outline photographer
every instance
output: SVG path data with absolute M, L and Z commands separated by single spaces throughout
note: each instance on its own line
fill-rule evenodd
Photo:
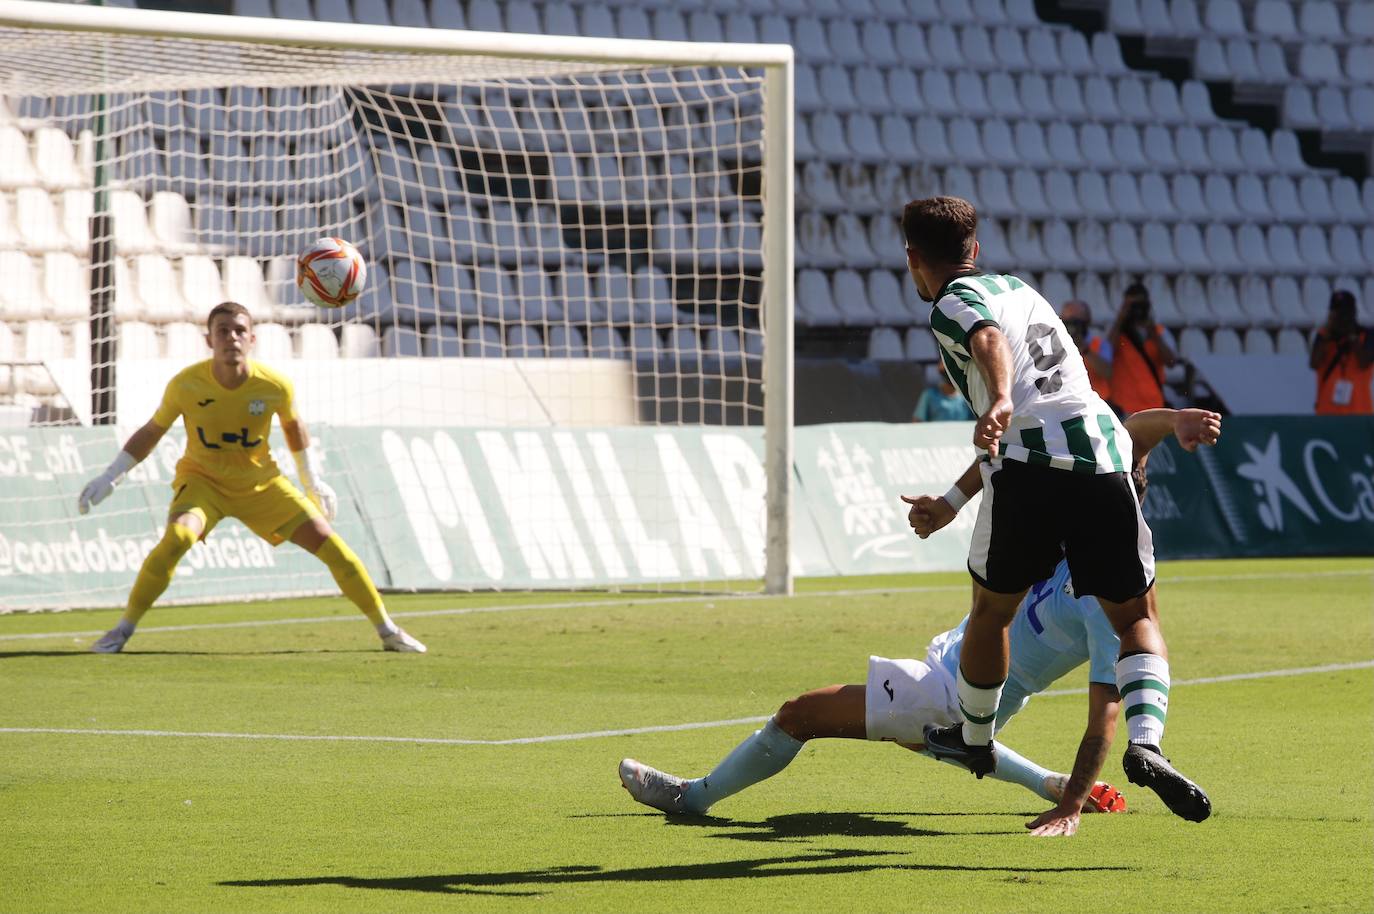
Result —
M 1374 376 L 1374 335 L 1357 323 L 1356 302 L 1352 292 L 1337 289 L 1332 293 L 1326 324 L 1315 334 L 1309 365 L 1317 374 L 1317 396 L 1315 410 L 1317 414 L 1368 414 L 1374 411 L 1371 401 L 1371 380 Z
M 1070 300 L 1061 306 L 1060 317 L 1086 365 L 1091 386 L 1104 401 L 1111 402 L 1112 347 L 1103 336 L 1091 331 L 1091 311 L 1088 304 L 1080 300 Z
M 1110 403 L 1124 415 L 1128 416 L 1142 410 L 1163 407 L 1165 403 L 1163 388 L 1165 370 L 1178 362 L 1178 357 L 1163 339 L 1163 326 L 1155 323 L 1148 290 L 1141 283 L 1132 283 L 1124 292 L 1122 305 L 1108 338 L 1113 354 Z

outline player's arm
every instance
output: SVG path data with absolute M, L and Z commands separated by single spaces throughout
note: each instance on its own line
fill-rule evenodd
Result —
M 1181 446 L 1187 451 L 1194 451 L 1199 444 L 1214 445 L 1219 438 L 1221 430 L 1221 415 L 1211 411 L 1191 408 L 1180 410 L 1160 408 L 1140 411 L 1126 420 L 1125 425 L 1133 443 L 1133 463 L 1141 463 L 1152 450 L 1171 434 L 1176 436 Z
M 1089 718 L 1072 770 L 1060 801 L 1055 808 L 1040 815 L 1026 826 L 1037 836 L 1070 835 L 1076 831 L 1082 808 L 1097 781 L 1114 737 L 1120 706 L 1120 696 L 1115 686 L 1091 681 L 1089 685 Z
M 300 418 L 292 414 L 291 418 L 281 417 L 283 434 L 297 467 L 299 480 L 305 493 L 320 509 L 326 519 L 332 521 L 337 513 L 338 500 L 335 492 L 322 478 L 323 472 L 318 453 L 310 447 L 311 442 L 308 431 Z
M 965 503 L 981 491 L 982 483 L 980 468 L 981 461 L 974 461 L 964 472 L 946 494 L 938 498 L 923 495 L 914 498 L 902 495 L 901 500 L 911 506 L 908 515 L 908 521 L 914 532 L 922 539 L 928 538 L 935 531 L 942 528 L 952 521 Z
M 996 455 L 1000 440 L 1010 423 L 1012 412 L 1011 389 L 1013 359 L 1009 343 L 1000 328 L 991 322 L 975 329 L 968 334 L 966 345 L 971 357 L 980 371 L 991 399 L 989 407 L 977 421 L 974 433 L 974 446 Z
M 122 481 L 131 469 L 148 457 L 181 412 L 177 402 L 178 381 L 174 379 L 168 385 L 158 409 L 150 420 L 131 435 L 120 452 L 106 469 L 85 485 L 78 498 L 78 511 L 83 515 L 110 496 L 115 486 Z

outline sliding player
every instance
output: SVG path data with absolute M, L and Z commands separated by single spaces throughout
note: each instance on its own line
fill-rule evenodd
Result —
M 394 624 L 362 562 L 329 525 L 337 510 L 337 496 L 322 480 L 318 457 L 309 449 L 310 439 L 294 408 L 292 382 L 248 356 L 256 340 L 248 310 L 237 302 L 223 302 L 212 309 L 206 322 L 212 358 L 184 369 L 168 383 L 161 405 L 148 423 L 132 434 L 112 464 L 82 490 L 77 505 L 82 515 L 104 500 L 131 469 L 148 456 L 178 416 L 185 418 L 187 448 L 177 465 L 166 533 L 143 562 L 120 622 L 91 646 L 94 653 L 119 653 L 146 612 L 170 584 L 179 560 L 224 517 L 235 517 L 274 546 L 288 540 L 317 556 L 329 569 L 343 593 L 374 623 L 385 650 L 424 653 L 427 647 Z M 268 446 L 273 414 L 277 415 L 298 469 L 304 495 L 279 471 Z
M 967 618 L 956 628 L 931 640 L 925 661 L 870 657 L 867 685 L 840 685 L 814 690 L 785 703 L 768 722 L 729 754 L 708 776 L 691 780 L 675 777 L 627 758 L 618 767 L 622 784 L 637 801 L 666 812 L 703 814 L 716 802 L 785 769 L 807 740 L 827 737 L 891 741 L 924 752 L 924 728 L 947 725 L 960 719 L 955 681 Z M 1080 811 L 1116 811 L 1125 808 L 1124 798 L 1108 785 L 1095 781 L 1112 742 L 1121 699 L 1116 688 L 1115 661 L 1121 643 L 1093 597 L 1075 598 L 1066 561 L 1061 561 L 1054 575 L 1029 591 L 1010 630 L 1011 677 L 992 723 L 996 731 L 1025 706 L 1030 697 L 1085 661 L 1089 662 L 1089 721 L 1069 777 L 1048 771 L 998 743 L 991 777 L 1019 784 L 1057 805 L 1027 825 L 1038 836 L 1073 835 L 1078 828 Z M 1189 451 L 1201 443 L 1214 444 L 1220 434 L 1220 416 L 1200 410 L 1153 410 L 1136 415 L 1126 424 L 1134 446 L 1134 481 L 1143 497 L 1148 452 L 1172 432 Z M 946 501 L 908 498 L 912 527 L 923 539 L 953 519 L 955 511 Z M 958 482 L 967 498 L 976 493 L 981 477 L 975 464 Z

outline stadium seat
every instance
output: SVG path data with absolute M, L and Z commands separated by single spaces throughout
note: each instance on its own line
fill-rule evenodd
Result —
M 1196 327 L 1189 326 L 1184 328 L 1178 336 L 1179 355 L 1186 360 L 1195 362 L 1210 355 L 1211 350 L 1206 337 L 1202 330 Z
M 1295 279 L 1289 275 L 1277 275 L 1270 280 L 1270 301 L 1281 323 L 1287 326 L 1313 326 L 1313 318 L 1309 315 L 1304 296 Z M 1320 278 L 1311 278 L 1314 284 L 1320 282 Z M 1309 287 L 1309 295 L 1314 290 Z M 1325 309 L 1325 301 L 1321 305 Z
M 1083 210 L 1077 198 L 1076 186 L 1070 174 L 1062 169 L 1056 169 L 1045 173 L 1045 201 L 1054 200 L 1052 209 L 1047 206 L 1044 215 L 1056 214 L 1063 218 L 1074 218 L 1083 214 Z M 1026 214 L 1033 218 L 1040 217 L 1040 213 L 1028 210 Z
M 145 320 L 154 323 L 166 323 L 184 320 L 194 316 L 190 306 L 181 293 L 182 286 L 171 262 L 161 255 L 153 254 L 143 254 L 132 259 L 132 266 L 136 297 L 143 303 L 142 315 Z
M 1128 72 L 1128 68 L 1122 56 L 1120 44 L 1116 36 L 1112 33 L 1103 31 L 1092 35 L 1091 50 L 1094 65 L 1097 71 L 1108 74 L 1122 74 Z
M 1050 85 L 1050 97 L 1053 109 L 1066 119 L 1073 121 L 1081 121 L 1088 117 L 1088 110 L 1078 78 L 1065 73 L 1057 73 Z M 1022 84 L 1023 104 L 1028 90 L 1033 100 L 1038 94 L 1044 79 L 1037 74 L 1033 80 L 1023 76 Z
M 279 323 L 255 322 L 254 331 L 257 341 L 254 347 L 254 355 L 269 363 L 273 363 L 293 359 L 295 354 L 294 346 L 289 330 Z
M 1359 273 L 1367 273 L 1371 263 L 1374 263 L 1374 244 L 1374 232 L 1370 232 L 1368 228 L 1364 229 L 1368 244 L 1362 244 L 1353 227 L 1346 225 L 1336 225 L 1330 231 L 1330 255 L 1337 269 Z
M 75 149 L 68 135 L 62 130 L 50 127 L 40 127 L 33 133 L 33 160 L 38 181 L 50 191 L 60 191 L 89 185 L 88 176 L 83 173 L 77 161 Z
M 1057 121 L 1050 124 L 1047 134 L 1047 144 L 1050 155 L 1059 167 L 1074 170 L 1081 167 L 1085 164 L 1083 156 L 1078 144 L 1077 132 L 1068 124 L 1061 121 Z
M 1216 330 L 1213 335 L 1211 350 L 1213 354 L 1223 356 L 1238 356 L 1242 354 L 1243 350 L 1241 339 L 1235 330 L 1223 327 Z
M 1106 288 L 1101 279 L 1096 273 L 1082 272 L 1075 278 L 1074 289 L 1074 298 L 1088 302 L 1107 302 L 1109 298 Z
M 1273 327 L 1282 324 L 1283 320 L 1272 304 L 1269 283 L 1261 277 L 1252 274 L 1242 278 L 1239 287 L 1238 301 L 1242 311 L 1249 323 L 1267 327 Z
M 1030 220 L 1022 218 L 1011 220 L 1007 240 L 1011 250 L 1012 260 L 1024 269 L 1035 271 L 1045 269 L 1050 263 L 1040 232 Z M 1054 262 L 1065 269 L 1077 269 L 1076 253 L 1071 257 L 1064 257 L 1064 252 L 1056 249 Z M 1063 239 L 1071 245 L 1071 237 L 1066 225 L 1061 222 L 1059 225 Z M 1045 226 L 1047 231 L 1051 223 L 1047 222 Z
M 89 267 L 70 252 L 50 252 L 42 256 L 42 288 L 52 310 L 48 316 L 58 321 L 77 320 L 89 317 L 91 307 L 89 286 L 90 272 Z
M 428 28 L 432 25 L 425 0 L 391 0 L 391 17 L 394 25 L 401 27 Z M 437 23 L 433 23 L 434 27 L 440 27 Z
M 384 331 L 381 342 L 381 355 L 385 357 L 419 357 L 422 353 L 422 347 L 419 334 L 413 327 L 391 326 Z
M 1108 193 L 1111 205 L 1116 214 L 1129 220 L 1143 220 L 1149 217 L 1153 208 L 1146 206 L 1141 197 L 1138 185 L 1133 175 L 1122 172 L 1111 174 L 1108 181 Z
M 40 187 L 20 187 L 15 193 L 15 218 L 17 232 L 23 247 L 32 252 L 68 250 L 78 251 L 87 249 L 87 232 L 82 233 L 78 240 L 65 232 L 48 193 Z M 63 193 L 63 199 L 84 200 L 89 207 L 91 196 L 90 191 L 72 190 Z M 86 223 L 81 222 L 82 228 L 86 228 Z
M 1076 197 L 1082 211 L 1087 215 L 1102 219 L 1109 218 L 1116 213 L 1110 198 L 1104 173 L 1096 170 L 1084 170 L 1078 174 L 1076 185 Z
M 1310 38 L 1330 40 L 1341 40 L 1344 36 L 1337 8 L 1330 0 L 1304 0 L 1299 11 L 1299 28 L 1302 33 Z
M 866 299 L 882 324 L 899 326 L 913 322 L 913 316 L 908 306 L 905 288 L 895 272 L 887 269 L 877 269 L 867 273 L 866 284 Z
M 1357 225 L 1363 223 L 1369 218 L 1361 203 L 1359 187 L 1353 179 L 1343 176 L 1337 176 L 1331 180 L 1329 188 L 1329 197 L 1332 201 L 1336 216 L 1339 221 Z M 1374 105 L 1374 97 L 1370 102 Z
M 869 359 L 879 361 L 899 361 L 906 358 L 902 337 L 898 331 L 889 327 L 876 327 L 869 336 L 867 355 Z
M 1206 226 L 1204 237 L 1205 256 L 1215 269 L 1236 273 L 1245 272 L 1246 265 L 1240 256 L 1231 229 L 1224 224 L 1213 223 Z M 1178 243 L 1176 238 L 1176 248 Z
M 507 328 L 505 353 L 507 357 L 518 358 L 545 358 L 547 354 L 543 339 L 538 330 L 533 326 L 526 324 L 517 324 Z
M 1243 344 L 1244 353 L 1248 355 L 1271 356 L 1275 354 L 1275 345 L 1274 340 L 1266 330 L 1256 327 L 1252 327 L 1244 331 Z
M 845 203 L 835 179 L 834 171 L 829 164 L 818 161 L 812 161 L 801 165 L 798 170 L 796 189 L 798 200 L 802 208 L 829 211 L 837 211 L 845 208 Z
M 320 323 L 304 323 L 297 328 L 298 355 L 301 359 L 330 360 L 339 358 L 339 343 L 331 327 Z
M 1150 106 L 1156 118 L 1157 122 L 1169 125 L 1176 125 L 1184 123 L 1187 119 L 1182 108 L 1177 87 L 1172 81 L 1162 79 L 1152 80 L 1149 86 L 1150 100 Z
M 959 113 L 958 105 L 954 97 L 952 83 L 948 74 L 944 70 L 930 69 L 922 72 L 920 82 L 920 94 L 925 103 L 927 111 L 938 114 L 953 116 Z
M 0 275 L 5 279 L 0 285 L 0 320 L 15 321 L 34 319 L 51 319 L 55 309 L 40 282 L 40 275 L 36 265 L 28 254 L 20 251 L 0 251 Z
M 1266 239 L 1269 251 L 1275 265 L 1278 269 L 1297 274 L 1305 272 L 1303 260 L 1299 253 L 1296 236 L 1292 228 L 1286 225 L 1276 224 L 1269 227 L 1266 233 Z
M 72 348 L 57 323 L 44 320 L 32 320 L 22 325 L 23 335 L 16 348 L 20 361 L 51 362 L 72 357 Z M 14 374 L 16 386 L 19 390 L 37 396 L 50 396 L 58 392 L 51 373 L 40 366 L 17 369 Z
M 1338 271 L 1338 266 L 1332 258 L 1325 232 L 1317 225 L 1302 225 L 1298 231 L 1297 241 L 1299 256 L 1305 269 L 1321 271 L 1330 273 Z
M 1272 262 L 1267 239 L 1262 229 L 1254 224 L 1248 223 L 1239 226 L 1236 233 L 1238 254 L 1249 271 L 1265 273 L 1272 272 L 1274 268 Z
M 593 358 L 606 358 L 627 359 L 631 357 L 631 351 L 620 331 L 612 327 L 603 325 L 592 327 L 588 338 L 588 355 Z
M 1149 222 L 1144 225 L 1141 232 L 1143 252 L 1146 259 L 1156 270 L 1171 271 L 1178 269 L 1180 265 L 1175 249 L 1173 237 L 1168 228 L 1159 222 Z
M 1294 328 L 1284 328 L 1278 332 L 1276 344 L 1276 352 L 1281 355 L 1305 357 L 1310 353 L 1307 341 L 1302 332 Z
M 547 356 L 551 358 L 586 358 L 588 354 L 587 346 L 581 329 L 575 326 L 564 324 L 555 324 L 548 329 L 546 342 L 547 348 Z M 606 331 L 611 328 L 598 328 Z
M 1206 281 L 1206 293 L 1209 312 L 1214 323 L 1222 326 L 1243 327 L 1249 323 L 1248 317 L 1241 308 L 1234 283 L 1228 276 L 1213 275 Z
M 905 351 L 907 360 L 920 363 L 936 362 L 939 358 L 939 352 L 931 330 L 923 328 L 913 328 L 907 331 L 905 342 Z
M 1321 124 L 1311 90 L 1306 85 L 1290 84 L 1285 89 L 1282 102 L 1283 123 L 1288 127 L 1296 129 L 1320 128 Z
M 1065 67 L 1059 57 L 1059 50 L 1054 31 L 1042 27 L 1032 29 L 1026 32 L 1026 55 L 1032 66 L 1043 73 L 1061 73 Z
M 23 187 L 37 187 L 42 183 L 38 172 L 34 166 L 27 136 L 15 125 L 0 125 L 0 189 L 15 189 Z
M 225 259 L 223 275 L 224 293 L 227 298 L 239 302 L 249 309 L 255 320 L 268 318 L 273 312 L 272 305 L 268 298 L 260 265 L 256 259 L 244 256 L 232 256 Z
M 1142 253 L 1138 236 L 1133 225 L 1123 222 L 1112 222 L 1108 230 L 1108 243 L 1112 260 L 1118 268 L 1128 270 L 1146 270 L 1150 265 Z
M 1213 219 L 1235 223 L 1242 220 L 1241 210 L 1235 201 L 1235 193 L 1227 176 L 1220 175 L 1208 175 L 1202 182 L 1202 202 L 1206 203 L 1206 208 Z
M 796 298 L 797 306 L 804 323 L 814 326 L 837 326 L 844 322 L 832 295 L 830 284 L 824 273 L 813 269 L 803 269 L 798 274 L 796 286 Z
M 1275 217 L 1281 220 L 1294 222 L 1306 220 L 1306 213 L 1299 200 L 1297 186 L 1293 179 L 1285 175 L 1273 175 L 1266 182 L 1270 207 Z
M 867 288 L 863 278 L 857 271 L 849 269 L 837 270 L 832 279 L 832 295 L 844 324 L 848 326 L 870 326 L 882 322 L 880 317 L 869 303 L 867 297 Z
M 1058 311 L 1064 303 L 1074 298 L 1075 294 L 1070 280 L 1064 273 L 1057 271 L 1049 271 L 1041 278 L 1038 289 L 1042 296 Z M 1101 308 L 1106 302 L 1088 302 L 1090 307 Z
M 1078 222 L 1073 232 L 1073 246 L 1078 252 L 1081 264 L 1090 270 L 1103 271 L 1111 270 L 1114 266 L 1113 253 L 1108 244 L 1107 232 L 1102 223 L 1093 219 L 1085 219 Z M 1063 250 L 1060 239 L 1055 230 L 1057 226 L 1065 224 L 1057 221 L 1047 222 L 1045 238 L 1047 252 L 1053 251 L 1057 253 Z
M 380 347 L 374 328 L 366 324 L 354 323 L 344 323 L 340 329 L 340 343 L 339 348 L 341 357 L 348 358 L 372 358 L 380 355 Z
M 1051 88 L 1044 75 L 1036 72 L 1025 72 L 1016 77 L 1015 90 L 1007 100 L 1015 109 L 1014 116 L 1031 118 L 1037 124 L 1043 121 L 1053 121 L 1069 117 L 1068 113 L 1058 108 L 1058 98 L 1052 98 Z M 1074 98 L 1078 98 L 1078 105 L 1081 110 L 1081 96 L 1077 96 L 1077 82 L 1070 79 L 1068 84 L 1073 88 Z
M 1344 90 L 1336 86 L 1321 86 L 1316 91 L 1315 102 L 1316 112 L 1320 128 L 1326 131 L 1341 131 L 1353 129 L 1354 123 L 1349 111 Z

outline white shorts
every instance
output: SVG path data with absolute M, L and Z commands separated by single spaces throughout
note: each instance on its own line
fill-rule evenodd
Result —
M 865 717 L 867 739 L 892 741 L 904 744 L 924 743 L 924 726 L 948 726 L 960 721 L 955 681 L 944 666 L 913 659 L 892 659 L 870 656 L 866 688 Z

